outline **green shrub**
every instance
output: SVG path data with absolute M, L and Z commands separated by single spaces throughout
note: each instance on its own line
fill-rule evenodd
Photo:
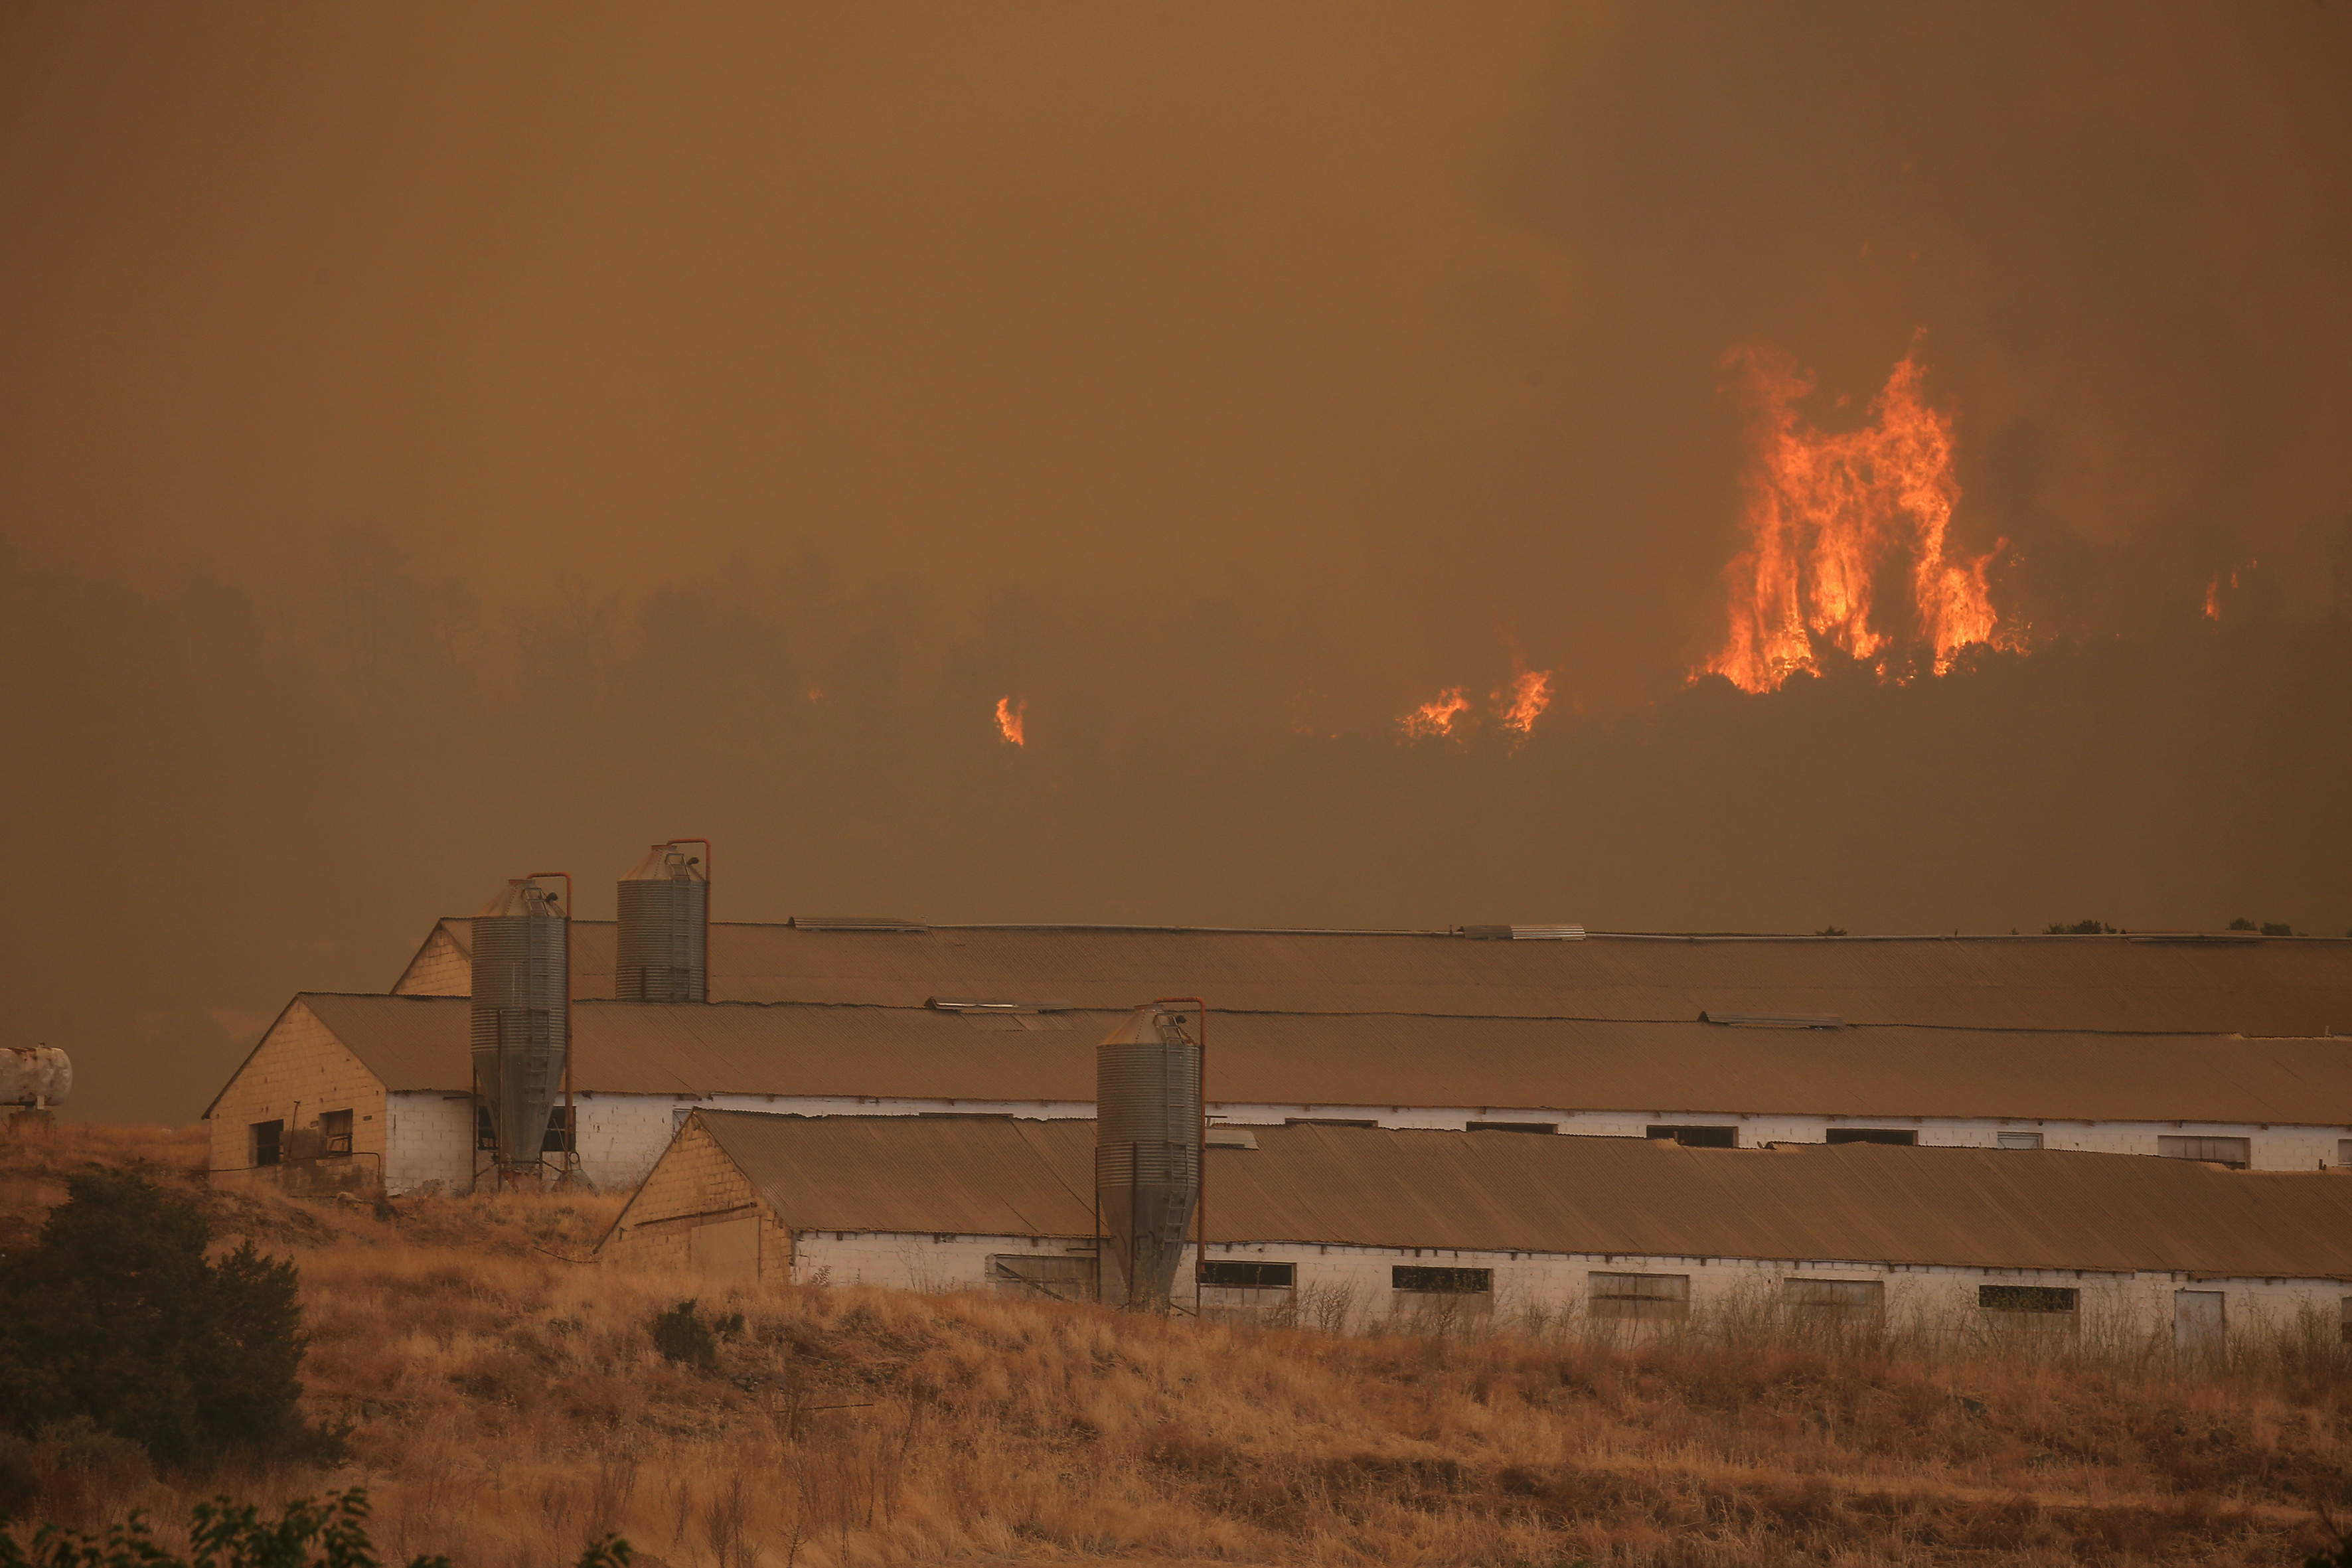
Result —
M 68 1201 L 51 1213 L 34 1247 L 0 1262 L 0 1319 L 11 1326 L 0 1342 L 0 1423 L 25 1436 L 81 1417 L 142 1447 L 159 1462 L 181 1468 L 202 1468 L 225 1452 L 282 1453 L 307 1446 L 332 1447 L 334 1439 L 305 1429 L 295 1412 L 304 1351 L 295 1270 L 290 1264 L 264 1258 L 247 1242 L 215 1265 L 205 1259 L 211 1227 L 193 1203 L 134 1175 L 100 1172 L 70 1177 Z

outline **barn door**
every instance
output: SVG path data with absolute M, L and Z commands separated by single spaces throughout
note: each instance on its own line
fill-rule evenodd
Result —
M 709 1224 L 693 1228 L 688 1234 L 688 1264 L 693 1274 L 711 1283 L 757 1283 L 760 1267 L 760 1220 L 755 1215 Z
M 2218 1290 L 2181 1289 L 2175 1294 L 2174 1339 L 2177 1351 L 2199 1354 L 2211 1353 L 2221 1350 L 2226 1335 L 2225 1294 Z

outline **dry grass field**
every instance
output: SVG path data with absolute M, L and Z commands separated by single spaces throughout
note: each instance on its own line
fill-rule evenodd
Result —
M 826 1287 L 763 1289 L 703 1304 L 744 1323 L 721 1340 L 716 1371 L 671 1364 L 654 1349 L 648 1324 L 688 1288 L 581 1262 L 619 1205 L 612 1196 L 299 1203 L 224 1193 L 205 1196 L 222 1242 L 246 1234 L 298 1262 L 310 1334 L 305 1406 L 318 1423 L 349 1423 L 349 1462 L 332 1470 L 227 1466 L 208 1479 L 153 1476 L 119 1444 L 56 1433 L 39 1446 L 46 1516 L 89 1525 L 136 1506 L 167 1521 L 214 1490 L 269 1501 L 355 1483 L 371 1488 L 385 1554 L 446 1552 L 463 1564 L 561 1564 L 604 1530 L 625 1533 L 648 1563 L 830 1568 L 910 1561 L 1482 1564 L 2279 1563 L 2321 1543 L 2318 1510 L 2352 1511 L 2352 1374 L 2332 1333 L 2253 1344 L 2230 1366 L 2184 1372 L 2164 1355 L 1939 1348 L 1873 1337 L 1811 1341 L 1763 1323 L 1703 1322 L 1642 1346 L 1599 1341 L 1570 1321 L 1361 1337 L 1122 1316 L 1091 1308 Z M 202 1192 L 202 1142 L 191 1135 L 64 1124 L 0 1139 L 0 1250 L 22 1245 L 79 1164 L 147 1165 L 163 1180 Z

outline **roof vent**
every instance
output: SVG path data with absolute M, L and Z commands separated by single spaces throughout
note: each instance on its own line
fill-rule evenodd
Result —
M 1701 1011 L 1699 1021 L 1715 1025 L 1739 1027 L 1769 1028 L 1834 1029 L 1846 1026 L 1841 1016 L 1831 1014 L 1777 1014 Z
M 1071 1010 L 1072 1004 L 1059 1000 L 993 1000 L 942 997 L 934 996 L 927 999 L 925 1005 L 933 1010 L 960 1013 L 1041 1014 Z
M 870 931 L 919 934 L 927 931 L 929 928 L 922 922 L 887 917 L 794 917 L 787 921 L 788 926 L 797 930 L 814 931 Z
M 1582 941 L 1587 934 L 1581 925 L 1563 924 L 1536 924 L 1532 925 L 1469 925 L 1454 928 L 1454 934 L 1471 940 L 1508 941 Z

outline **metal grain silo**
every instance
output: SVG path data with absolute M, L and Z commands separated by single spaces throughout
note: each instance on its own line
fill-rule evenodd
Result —
M 0 1048 L 0 1105 L 44 1108 L 62 1103 L 69 1097 L 73 1072 L 68 1054 L 63 1049 L 43 1046 Z
M 1097 1047 L 1096 1188 L 1106 1247 L 1101 1258 L 1102 1300 L 1114 1305 L 1166 1310 L 1184 1247 L 1186 1231 L 1201 1197 L 1202 1119 L 1202 1047 L 1185 1031 L 1192 1011 L 1143 1005 Z
M 530 878 L 512 880 L 472 921 L 471 1043 L 477 1092 L 488 1111 L 499 1166 L 509 1172 L 538 1170 L 563 1079 L 568 1049 L 568 918 L 554 895 Z
M 622 1001 L 707 1002 L 709 884 L 703 861 L 686 855 L 679 842 L 656 843 L 619 883 L 615 995 Z

